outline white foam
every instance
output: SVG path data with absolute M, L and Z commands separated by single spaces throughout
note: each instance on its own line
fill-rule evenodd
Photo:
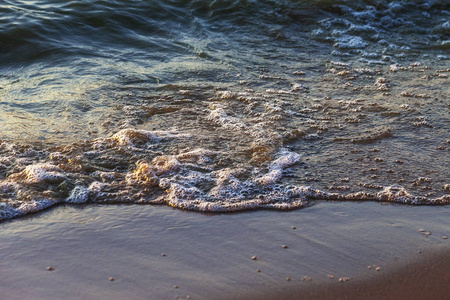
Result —
M 267 89 L 266 92 L 266 93 L 270 94 L 283 95 L 293 95 L 296 94 L 291 91 L 283 90 Z
M 91 174 L 94 176 L 99 177 L 104 181 L 111 181 L 116 179 L 117 177 L 117 173 L 115 172 L 109 172 L 99 171 L 95 171 L 95 172 Z
M 450 46 L 450 40 L 445 40 L 441 41 L 441 46 L 443 46 L 445 48 L 449 48 Z M 441 55 L 441 57 L 444 57 L 439 59 L 447 59 L 448 57 L 449 56 L 445 56 Z
M 289 151 L 288 149 L 283 148 L 279 150 L 279 156 L 276 160 L 271 163 L 270 168 L 271 169 L 285 169 L 298 163 L 301 161 L 301 155 L 297 153 Z
M 278 113 L 283 112 L 283 111 L 282 107 L 279 106 L 273 103 L 265 103 L 264 106 L 267 111 L 271 113 Z
M 307 92 L 309 91 L 309 87 L 306 86 L 302 84 L 298 83 L 294 83 L 292 86 L 292 91 L 298 91 Z
M 334 38 L 335 42 L 334 46 L 337 48 L 342 49 L 359 49 L 364 48 L 368 45 L 367 44 L 361 37 L 357 36 L 354 36 L 344 35 L 340 37 Z
M 373 70 L 368 68 L 357 68 L 353 70 L 355 73 L 360 74 L 368 74 L 373 75 L 377 73 Z
M 43 210 L 54 205 L 55 203 L 56 202 L 47 199 L 43 199 L 38 201 L 34 200 L 30 202 L 24 203 L 18 208 L 16 210 L 17 214 L 20 215 L 24 215 L 32 213 L 35 213 Z
M 81 186 L 76 186 L 72 191 L 70 195 L 64 202 L 77 204 L 86 203 L 89 199 L 89 189 L 85 187 Z
M 227 212 L 263 208 L 286 209 L 291 209 L 305 206 L 306 202 L 299 196 L 283 192 L 274 192 L 268 191 L 266 196 L 261 195 L 253 197 L 251 195 L 251 188 L 252 184 L 248 182 L 242 182 L 232 176 L 230 170 L 224 170 L 221 175 L 227 174 L 227 179 L 221 178 L 222 186 L 215 187 L 211 192 L 207 194 L 194 187 L 171 182 L 167 179 L 161 180 L 162 187 L 167 189 L 167 194 L 160 198 L 158 202 L 166 203 L 174 207 L 191 210 L 214 212 Z M 225 181 L 229 183 L 224 185 Z
M 49 154 L 49 156 L 50 160 L 55 160 L 66 161 L 70 158 L 68 156 L 60 152 L 53 152 Z
M 119 145 L 130 146 L 134 146 L 134 143 L 138 141 L 141 142 L 148 142 L 157 141 L 158 137 L 153 133 L 149 131 L 143 130 L 132 129 L 128 128 L 129 129 L 124 129 L 118 132 L 112 136 L 112 139 L 117 141 Z
M 404 10 L 404 6 L 401 3 L 397 2 L 392 2 L 388 4 L 389 9 L 392 13 L 396 13 L 401 12 Z
M 401 186 L 396 185 L 392 185 L 392 186 L 385 187 L 384 189 L 376 194 L 377 198 L 381 201 L 394 202 L 399 202 L 408 203 L 415 204 L 413 203 L 419 204 L 421 200 L 417 197 L 413 196 L 409 193 Z
M 245 123 L 244 123 L 238 118 L 231 116 L 228 115 L 225 111 L 223 107 L 218 105 L 212 106 L 212 109 L 207 118 L 207 120 L 211 121 L 225 128 L 226 129 L 243 129 L 247 127 Z
M 172 182 L 168 179 L 164 178 L 160 180 L 160 187 L 166 190 L 168 194 L 164 197 L 172 200 L 173 203 L 176 198 L 176 202 L 181 203 L 186 202 L 198 203 L 202 202 L 202 198 L 204 198 L 204 193 L 196 187 L 189 186 L 185 186 L 174 182 Z M 167 201 L 170 203 L 172 201 Z
M 106 184 L 97 181 L 93 181 L 95 182 L 92 182 L 88 188 L 88 189 L 91 193 L 96 194 L 100 193 L 106 185 Z
M 0 183 L 0 193 L 5 194 L 11 194 L 16 192 L 19 187 L 19 185 L 15 183 L 6 181 L 4 181 Z
M 279 181 L 281 178 L 285 169 L 300 162 L 301 160 L 301 155 L 290 151 L 286 149 L 281 149 L 279 152 L 279 157 L 274 161 L 270 164 L 268 173 L 262 176 L 255 179 L 257 183 L 263 186 L 272 185 Z
M 233 99 L 237 97 L 237 93 L 230 91 L 218 91 L 217 94 L 217 96 L 221 99 L 227 100 L 228 99 Z
M 21 214 L 16 210 L 9 205 L 5 203 L 0 203 L 0 221 L 13 218 L 19 215 Z
M 444 31 L 449 32 L 450 30 L 450 21 L 445 21 L 447 22 L 444 22 L 441 26 Z
M 349 63 L 341 62 L 334 61 L 330 61 L 331 64 L 335 66 L 344 67 L 349 67 L 350 65 Z
M 341 25 L 349 27 L 353 25 L 354 24 L 345 19 L 341 18 L 326 18 L 318 22 L 321 25 L 328 29 L 328 28 L 337 27 L 339 27 L 335 25 Z
M 23 172 L 25 176 L 26 181 L 31 184 L 46 183 L 55 183 L 63 181 L 66 177 L 62 169 L 54 165 L 43 163 L 41 164 L 36 164 L 27 166 Z
M 268 173 L 260 177 L 255 180 L 256 182 L 263 186 L 272 185 L 279 181 L 281 178 L 283 173 L 281 169 L 276 169 L 272 170 Z
M 161 175 L 169 172 L 177 170 L 180 166 L 180 162 L 173 156 L 159 156 L 155 158 L 154 158 L 151 163 L 151 168 L 153 172 L 157 175 Z
M 262 176 L 255 179 L 257 183 L 263 186 L 272 185 L 279 181 L 283 175 L 283 170 L 300 162 L 302 157 L 300 154 L 292 152 L 288 150 L 283 148 L 278 153 L 279 157 L 270 164 L 268 173 Z
M 341 52 L 337 50 L 333 50 L 331 54 L 332 56 L 336 56 L 345 57 L 353 56 L 352 54 L 344 52 Z
M 390 65 L 390 71 L 392 72 L 396 72 L 400 70 L 400 67 L 398 65 L 392 64 L 394 65 Z
M 371 21 L 376 19 L 376 11 L 375 7 L 371 6 L 367 6 L 366 9 L 366 10 L 361 11 L 357 11 L 351 10 L 350 12 L 356 19 L 360 20 Z
M 245 171 L 240 168 L 234 169 L 226 168 L 213 172 L 215 182 L 215 186 L 209 191 L 208 196 L 214 199 L 218 199 L 222 200 L 226 199 L 234 201 L 241 201 L 246 199 L 245 195 L 249 193 L 249 189 L 253 186 L 251 182 L 243 182 L 236 177 L 241 175 Z
M 245 180 L 238 179 L 244 175 L 247 170 L 240 168 L 225 168 L 209 173 L 202 173 L 195 171 L 190 171 L 183 169 L 183 163 L 178 172 L 180 175 L 159 179 L 159 187 L 166 190 L 166 194 L 157 200 L 158 203 L 166 203 L 172 206 L 185 209 L 205 211 L 233 211 L 266 207 L 270 207 L 280 209 L 284 209 L 303 206 L 305 203 L 299 193 L 289 193 L 285 188 L 273 186 L 282 176 L 284 170 L 300 161 L 301 156 L 286 149 L 281 149 L 278 154 L 279 157 L 270 164 L 268 173 L 255 179 L 251 177 Z M 195 186 L 201 183 L 214 186 L 209 190 L 204 191 Z M 261 184 L 266 188 L 261 190 Z

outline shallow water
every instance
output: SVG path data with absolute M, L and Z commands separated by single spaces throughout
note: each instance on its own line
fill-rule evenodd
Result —
M 166 204 L 185 209 L 205 211 L 234 211 L 262 208 L 291 209 L 310 205 L 315 199 L 389 201 L 414 204 L 445 204 L 449 202 L 450 143 L 449 60 L 450 5 L 444 1 L 358 1 L 167 1 L 71 1 L 63 3 L 48 1 L 7 1 L 0 5 L 0 117 L 2 143 L 0 147 L 0 218 L 5 219 L 38 211 L 58 203 L 141 203 Z
M 362 281 L 378 287 L 380 298 L 387 298 L 392 292 L 387 286 L 378 284 L 380 279 L 390 279 L 392 285 L 402 284 L 409 293 L 414 279 L 422 289 L 421 298 L 428 298 L 431 292 L 443 295 L 437 299 L 446 299 L 441 289 L 447 281 L 434 275 L 448 256 L 450 240 L 442 238 L 450 233 L 449 206 L 428 206 L 380 205 L 376 203 L 322 202 L 306 209 L 283 212 L 261 211 L 231 214 L 202 214 L 164 207 L 128 205 L 113 205 L 63 206 L 47 212 L 0 224 L 0 252 L 2 256 L 2 271 L 0 275 L 2 299 L 158 299 L 188 298 L 193 299 L 278 299 L 293 289 L 307 291 L 315 286 L 318 291 L 342 290 Z M 434 276 L 420 276 L 419 268 Z M 313 295 L 304 297 L 310 299 L 324 299 Z M 339 278 L 348 278 L 350 282 L 340 282 Z M 400 270 L 402 276 L 391 276 Z M 259 260 L 252 260 L 251 256 L 257 256 Z M 54 267 L 50 273 L 46 267 Z M 414 268 L 404 270 L 405 266 Z

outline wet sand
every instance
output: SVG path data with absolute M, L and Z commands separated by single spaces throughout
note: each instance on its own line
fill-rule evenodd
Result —
M 391 269 L 376 278 L 368 279 L 356 279 L 348 281 L 344 284 L 336 283 L 324 284 L 323 282 L 306 287 L 294 287 L 284 286 L 284 290 L 278 287 L 276 291 L 265 290 L 240 298 L 255 299 L 321 299 L 325 300 L 330 299 L 383 299 L 387 300 L 406 299 L 412 300 L 433 299 L 449 299 L 450 291 L 450 272 L 450 252 L 447 246 L 447 249 L 431 251 L 421 258 L 413 259 L 406 265 Z
M 13 220 L 0 224 L 0 292 L 3 299 L 174 299 L 339 299 L 446 299 L 449 292 L 450 240 L 443 237 L 450 236 L 449 206 L 425 207 L 380 204 L 376 203 L 321 202 L 307 208 L 288 212 L 272 211 L 259 211 L 234 214 L 210 215 L 188 212 L 160 206 L 72 206 L 60 207 L 26 218 Z

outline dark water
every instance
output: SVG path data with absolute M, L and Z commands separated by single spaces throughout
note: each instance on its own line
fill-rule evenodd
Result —
M 388 201 L 419 204 L 447 204 L 450 200 L 450 104 L 449 99 L 450 5 L 447 1 L 189 1 L 3 1 L 0 5 L 0 119 L 2 143 L 0 147 L 0 220 L 40 210 L 58 203 L 160 203 L 186 209 L 206 211 L 231 211 L 260 208 L 291 209 L 307 205 L 316 199 Z

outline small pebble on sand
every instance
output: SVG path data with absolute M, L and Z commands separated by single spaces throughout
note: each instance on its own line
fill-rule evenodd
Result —
M 290 248 L 286 245 L 282 245 L 282 248 L 286 248 L 284 249 Z
M 173 286 L 174 289 L 178 289 L 179 287 L 176 285 Z
M 46 268 L 46 270 L 51 271 L 55 270 L 54 269 L 54 267 L 50 267 L 50 266 Z
M 167 256 L 167 254 L 166 253 L 162 253 L 161 256 Z
M 305 275 L 302 279 L 303 282 L 310 282 L 312 279 L 310 277 L 306 276 Z
M 111 278 L 110 276 L 109 281 L 115 281 L 115 280 L 112 276 Z
M 448 237 L 447 236 L 443 236 L 443 239 L 448 239 Z
M 369 264 L 368 269 L 372 269 L 372 265 L 371 267 Z
M 292 279 L 290 277 L 286 277 L 286 281 L 290 281 Z
M 380 267 L 376 267 L 375 269 L 376 271 L 380 271 L 382 269 Z
M 298 229 L 294 226 L 290 227 L 293 229 Z
M 334 279 L 335 277 L 336 276 L 329 274 L 331 275 L 328 275 L 329 280 L 330 279 Z
M 260 259 L 256 256 L 252 256 L 251 259 L 253 260 L 257 260 Z

